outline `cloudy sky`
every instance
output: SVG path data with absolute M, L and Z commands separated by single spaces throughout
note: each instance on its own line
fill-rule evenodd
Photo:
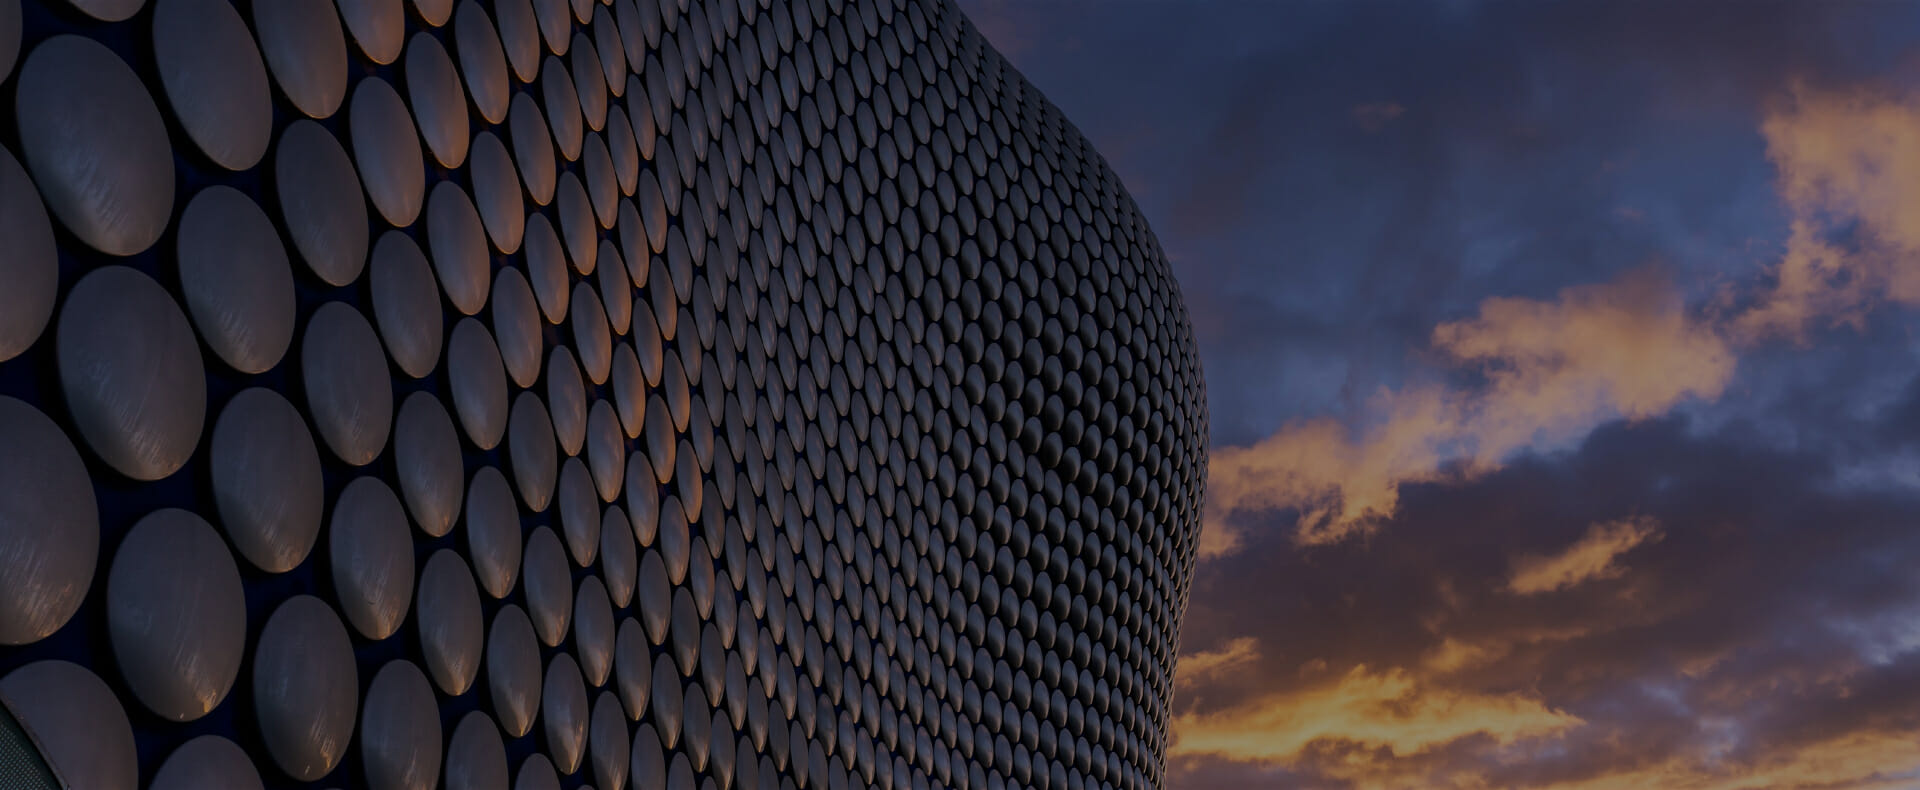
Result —
M 1174 788 L 1855 788 L 1920 786 L 1920 245 L 1920 3 L 1585 3 L 966 0 L 976 24 L 1107 156 L 1151 221 L 1180 278 L 1206 363 L 1214 433 L 1206 540 L 1185 628 L 1170 771 Z

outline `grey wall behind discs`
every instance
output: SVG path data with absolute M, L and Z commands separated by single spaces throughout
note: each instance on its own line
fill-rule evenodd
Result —
M 895 788 L 1153 788 L 1162 772 L 1178 629 L 1194 561 L 1206 447 L 1204 392 L 1186 313 L 1159 246 L 1112 172 L 1074 128 L 946 4 L 932 0 L 414 0 L 0 0 L 0 529 L 0 699 L 10 725 L 0 787 L 44 787 L 47 768 L 73 788 Z

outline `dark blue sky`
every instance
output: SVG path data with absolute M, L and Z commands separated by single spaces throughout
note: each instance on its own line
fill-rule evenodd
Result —
M 1177 787 L 1914 786 L 1920 768 L 1920 589 L 1911 570 L 1920 550 L 1920 381 L 1913 376 L 1920 241 L 1920 128 L 1920 5 L 1907 3 L 1015 2 L 962 2 L 975 24 L 1109 157 L 1174 262 L 1204 355 L 1216 453 L 1209 534 L 1233 536 L 1203 560 L 1186 630 L 1173 773 Z

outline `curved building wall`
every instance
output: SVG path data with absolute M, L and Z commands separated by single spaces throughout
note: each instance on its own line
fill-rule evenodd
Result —
M 1162 252 L 1117 178 L 1082 136 L 948 5 L 930 0 L 337 0 L 0 0 L 0 456 L 0 787 L 23 787 L 675 788 L 1148 788 L 1160 784 L 1179 624 L 1196 547 L 1206 436 L 1204 392 L 1186 313 Z

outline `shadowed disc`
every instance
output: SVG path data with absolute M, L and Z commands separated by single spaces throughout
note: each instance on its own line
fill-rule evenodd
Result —
M 488 450 L 496 446 L 505 433 L 508 415 L 507 382 L 500 354 L 491 336 L 478 320 L 465 317 L 454 327 L 446 352 L 449 384 L 455 409 L 470 440 L 481 449 Z
M 465 509 L 468 553 L 481 588 L 494 598 L 504 598 L 515 586 L 520 569 L 522 549 L 520 514 L 504 475 L 492 466 L 483 466 L 474 474 L 469 486 Z
M 187 321 L 170 295 L 147 275 L 128 267 L 108 266 L 94 270 L 73 286 L 59 317 L 56 340 L 61 384 L 74 420 L 87 443 L 112 467 L 135 480 L 157 480 L 170 476 L 187 462 L 199 441 L 206 414 L 206 380 L 197 342 Z
M 547 668 L 540 712 L 550 756 L 561 773 L 571 775 L 579 769 L 584 755 L 589 713 L 589 705 L 580 670 L 569 655 L 562 653 L 553 657 Z
M 276 763 L 289 775 L 301 781 L 315 781 L 330 773 L 344 755 L 353 732 L 358 704 L 357 670 L 348 633 L 330 607 L 317 598 L 301 594 L 286 601 L 270 616 L 260 634 L 252 661 L 254 704 L 263 740 Z
M 538 306 L 534 295 L 526 280 L 517 268 L 501 267 L 495 278 L 491 303 L 493 329 L 509 376 L 519 388 L 533 387 L 540 375 L 543 341 Z
M 36 746 L 64 787 L 94 790 L 135 790 L 139 778 L 135 740 L 125 711 L 111 689 L 88 669 L 66 661 L 43 660 L 17 668 L 0 680 L 0 700 Z
M 53 421 L 22 401 L 0 395 L 0 644 L 25 644 L 37 641 L 60 629 L 75 613 L 89 589 L 96 565 L 100 539 L 98 510 L 85 466 L 69 439 Z
M 395 227 L 408 227 L 417 220 L 425 199 L 425 165 L 415 127 L 405 102 L 389 84 L 378 77 L 365 77 L 356 84 L 349 109 L 349 122 L 354 156 L 369 199 L 382 216 Z
M 483 131 L 475 136 L 470 148 L 468 169 L 475 203 L 493 246 L 502 252 L 510 254 L 519 250 L 523 243 L 527 219 L 518 173 L 505 145 L 490 131 Z
M 366 638 L 377 641 L 386 639 L 398 630 L 410 606 L 414 583 L 413 542 L 401 501 L 378 477 L 365 476 L 348 483 L 335 504 L 329 530 L 329 547 L 334 587 L 347 621 Z
M 232 741 L 217 735 L 201 735 L 175 749 L 160 768 L 148 790 L 201 790 L 205 788 L 223 788 L 229 790 L 260 790 L 263 785 L 256 766 L 244 750 Z
M 246 606 L 239 572 L 219 535 L 197 515 L 185 510 L 163 509 L 137 522 L 117 548 L 107 583 L 107 621 L 116 660 L 133 693 L 153 711 L 173 721 L 189 721 L 205 715 L 224 700 L 239 673 L 246 637 Z
M 402 405 L 395 423 L 393 444 L 400 488 L 409 510 L 422 530 L 432 537 L 443 536 L 451 530 L 459 514 L 463 493 L 463 465 L 458 436 L 445 408 L 433 394 L 423 391 L 410 394 Z
M 562 462 L 558 489 L 556 495 L 562 530 L 574 562 L 582 568 L 591 564 L 598 549 L 600 520 L 599 510 L 588 470 L 579 457 L 571 457 Z
M 518 738 L 529 732 L 536 716 L 541 694 L 542 672 L 540 662 L 540 650 L 533 627 L 524 611 L 509 602 L 498 611 L 489 630 L 485 664 L 487 672 L 491 706 L 503 729 L 511 737 Z
M 276 366 L 291 344 L 295 320 L 294 281 L 286 250 L 269 217 L 248 196 L 226 185 L 205 188 L 189 202 L 181 218 L 176 242 L 181 285 L 188 311 L 209 347 L 228 365 L 243 373 L 262 373 Z
M 631 618 L 624 618 L 618 627 L 616 635 L 614 666 L 614 683 L 630 720 L 638 721 L 645 713 L 651 689 L 651 676 L 654 656 L 639 622 Z
M 100 43 L 75 35 L 59 35 L 42 42 L 29 53 L 17 75 L 16 114 L 22 156 L 53 215 L 85 243 L 110 255 L 131 256 L 150 248 L 167 228 L 174 202 L 174 164 L 166 128 L 155 102 L 127 63 Z
M 585 388 L 572 352 L 566 345 L 557 345 L 549 356 L 547 371 L 548 383 L 548 401 L 553 420 L 555 435 L 565 455 L 574 456 L 580 452 L 585 440 L 587 413 Z
M 462 0 L 454 14 L 455 46 L 468 93 L 481 116 L 490 124 L 498 124 L 506 119 L 509 101 L 508 66 L 499 36 L 483 8 L 474 0 Z
M 371 265 L 371 298 L 375 319 L 386 348 L 402 372 L 414 378 L 425 378 L 437 368 L 444 341 L 438 284 L 425 256 L 411 236 L 396 229 L 383 234 L 373 249 Z
M 616 788 L 625 787 L 629 767 L 630 745 L 627 735 L 627 721 L 622 717 L 621 704 L 611 692 L 604 691 L 599 694 L 592 709 L 589 732 L 589 747 L 594 777 L 602 787 Z
M 328 118 L 336 112 L 345 98 L 348 78 L 346 43 L 339 18 L 329 0 L 281 0 L 251 4 L 255 29 L 259 37 L 263 56 L 277 84 L 298 109 L 312 118 Z
M 390 378 L 377 336 L 364 317 L 353 306 L 340 302 L 329 302 L 318 308 L 309 320 L 301 346 L 309 410 L 325 442 L 337 457 L 358 467 L 371 462 L 384 451 L 393 422 L 393 402 Z
M 510 419 L 508 446 L 509 462 L 521 495 L 528 509 L 534 512 L 544 512 L 549 507 L 558 475 L 558 458 L 551 425 L 545 408 L 536 394 L 528 390 L 516 396 Z
M 516 93 L 511 101 L 508 116 L 508 131 L 515 162 L 519 165 L 521 179 L 533 201 L 543 206 L 551 202 L 557 183 L 558 173 L 553 145 L 544 115 L 528 93 Z
M 420 579 L 419 604 L 417 610 L 421 641 L 427 664 L 436 684 L 449 695 L 460 696 L 470 687 L 478 671 L 485 639 L 483 619 L 478 591 L 466 563 L 452 549 L 441 549 L 429 559 Z
M 617 505 L 611 505 L 605 511 L 600 532 L 600 564 L 609 599 L 614 607 L 623 608 L 629 605 L 637 578 L 638 556 L 630 525 L 624 511 Z
M 317 123 L 304 120 L 293 122 L 280 136 L 275 162 L 277 191 L 289 235 L 311 271 L 328 285 L 348 285 L 359 277 L 365 263 L 370 232 L 360 180 L 352 162 L 333 134 Z M 303 4 L 312 0 L 291 0 L 290 5 Z
M 51 225 L 36 188 L 26 172 L 7 150 L 0 148 L 0 238 L 7 238 L 8 254 L 0 259 L 0 282 L 8 283 L 8 287 L 0 290 L 0 362 L 25 352 L 41 335 L 53 313 L 59 279 L 57 254 Z M 0 0 L 0 5 L 11 5 L 15 0 Z M 14 7 L 16 39 L 18 8 Z
M 346 28 L 367 58 L 377 64 L 390 64 L 400 56 L 406 26 L 405 10 L 402 0 L 336 0 L 341 18 Z
M 603 583 L 595 576 L 589 575 L 581 580 L 575 597 L 574 636 L 580 667 L 588 684 L 597 687 L 603 686 L 611 669 L 615 639 L 615 627 L 612 610 Z
M 572 590 L 571 575 L 564 547 L 557 536 L 548 527 L 537 527 L 529 536 L 524 553 L 523 576 L 530 617 L 541 642 L 550 647 L 557 647 L 566 636 L 572 609 Z
M 154 49 L 161 81 L 176 114 L 190 137 L 213 162 L 232 171 L 248 170 L 260 161 L 269 145 L 272 127 L 272 107 L 265 64 L 244 21 L 228 0 L 160 0 L 153 16 Z
M 490 260 L 487 239 L 480 217 L 464 191 L 452 181 L 442 181 L 434 187 L 427 210 L 428 247 L 432 254 L 436 271 L 449 301 L 464 315 L 476 315 L 484 307 L 488 297 Z
M 536 753 L 523 762 L 515 779 L 514 790 L 561 790 L 561 784 L 550 760 L 543 754 Z
M 504 744 L 492 719 L 480 711 L 471 711 L 464 716 L 456 727 L 447 748 L 445 772 L 445 786 L 447 790 L 508 790 L 510 776 Z
M 302 418 L 294 406 L 276 391 L 255 387 L 243 391 L 231 399 L 216 422 L 211 449 L 211 477 L 221 523 L 238 551 L 254 565 L 273 574 L 290 570 L 302 563 L 317 539 L 321 518 L 323 483 L 319 454 Z
M 373 790 L 431 790 L 436 786 L 442 763 L 442 737 L 438 707 L 432 689 L 418 667 L 404 659 L 395 659 L 379 669 L 367 691 L 359 741 L 362 761 L 369 787 Z
M 465 162 L 469 144 L 466 97 L 452 60 L 437 38 L 423 31 L 414 34 L 408 43 L 405 67 L 408 95 L 417 125 L 430 151 L 442 166 L 455 169 Z

